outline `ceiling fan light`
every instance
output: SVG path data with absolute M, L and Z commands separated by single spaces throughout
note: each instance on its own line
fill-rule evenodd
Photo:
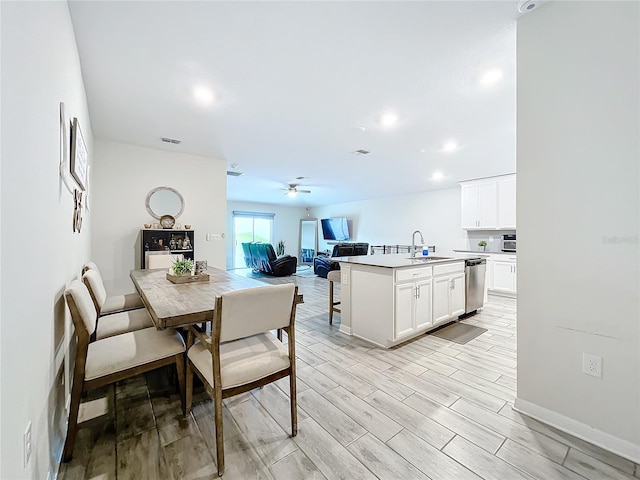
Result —
M 297 195 L 297 191 L 294 189 L 289 189 L 288 193 L 287 191 L 287 196 L 291 197 L 292 198 L 296 196 Z

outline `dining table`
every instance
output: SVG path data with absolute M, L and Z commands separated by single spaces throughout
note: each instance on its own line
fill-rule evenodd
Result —
M 174 283 L 167 278 L 167 269 L 130 270 L 130 276 L 136 289 L 153 320 L 156 327 L 162 329 L 212 321 L 214 317 L 215 297 L 230 291 L 268 285 L 264 282 L 212 267 L 208 267 L 206 273 L 209 277 L 209 281 L 196 281 L 185 283 Z M 303 296 L 299 293 L 295 300 L 296 304 L 303 303 Z

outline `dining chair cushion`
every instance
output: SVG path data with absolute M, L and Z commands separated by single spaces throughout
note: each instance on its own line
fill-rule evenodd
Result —
M 154 328 L 147 328 L 95 341 L 89 344 L 85 369 L 85 380 L 88 381 L 173 356 L 185 351 L 185 345 L 181 336 L 174 329 L 158 330 Z
M 82 273 L 84 274 L 87 270 L 94 270 L 100 273 L 96 263 L 94 262 L 88 262 L 84 265 Z
M 287 347 L 280 342 L 272 333 L 268 332 L 220 344 L 220 365 L 222 389 L 243 385 L 265 377 L 289 367 L 290 363 Z M 189 350 L 187 354 L 192 363 L 205 378 L 210 385 L 214 386 L 212 359 L 211 351 L 198 340 Z
M 116 312 L 120 312 L 144 308 L 144 304 L 139 294 L 135 293 L 129 293 L 125 294 L 117 295 L 107 297 L 100 311 L 101 315 L 107 315 Z
M 256 287 L 223 293 L 222 326 L 220 337 L 220 342 L 225 342 L 288 326 L 290 321 L 295 285 L 289 282 L 288 284 L 274 285 L 267 287 Z
M 93 301 L 87 288 L 83 283 L 78 280 L 73 280 L 66 290 L 65 294 L 70 294 L 81 317 L 87 331 L 88 335 L 92 335 L 95 331 L 98 314 Z
M 138 309 L 102 316 L 98 319 L 96 333 L 96 339 L 98 340 L 125 333 L 150 327 L 155 327 L 152 319 L 146 309 Z

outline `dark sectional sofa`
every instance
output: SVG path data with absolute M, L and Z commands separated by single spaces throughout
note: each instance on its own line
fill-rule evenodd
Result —
M 367 255 L 369 247 L 369 243 L 339 243 L 334 246 L 331 257 L 342 257 L 350 256 Z M 339 262 L 334 262 L 329 259 L 330 257 L 316 257 L 314 260 L 314 273 L 319 276 L 326 278 L 329 271 L 335 270 L 340 268 Z
M 278 277 L 291 275 L 296 272 L 297 262 L 297 257 L 288 255 L 278 258 L 271 244 L 267 243 L 252 242 L 242 243 L 245 262 L 248 267 L 265 274 Z

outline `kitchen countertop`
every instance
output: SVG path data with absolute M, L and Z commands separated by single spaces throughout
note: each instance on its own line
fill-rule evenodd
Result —
M 458 254 L 454 257 L 448 257 L 444 258 L 434 254 L 433 257 L 443 258 L 439 260 L 421 260 L 424 258 L 426 259 L 432 256 L 427 256 L 417 255 L 415 260 L 408 257 L 411 255 L 405 252 L 404 254 L 388 254 L 339 257 L 331 257 L 329 261 L 389 268 L 398 268 L 416 266 L 420 266 L 435 265 L 447 263 L 460 262 L 469 259 L 478 258 L 478 255 L 466 254 Z
M 485 251 L 469 250 L 455 249 L 453 250 L 454 252 L 471 253 L 481 255 L 501 254 L 502 255 L 510 255 L 514 256 L 517 255 L 516 252 L 491 251 Z

